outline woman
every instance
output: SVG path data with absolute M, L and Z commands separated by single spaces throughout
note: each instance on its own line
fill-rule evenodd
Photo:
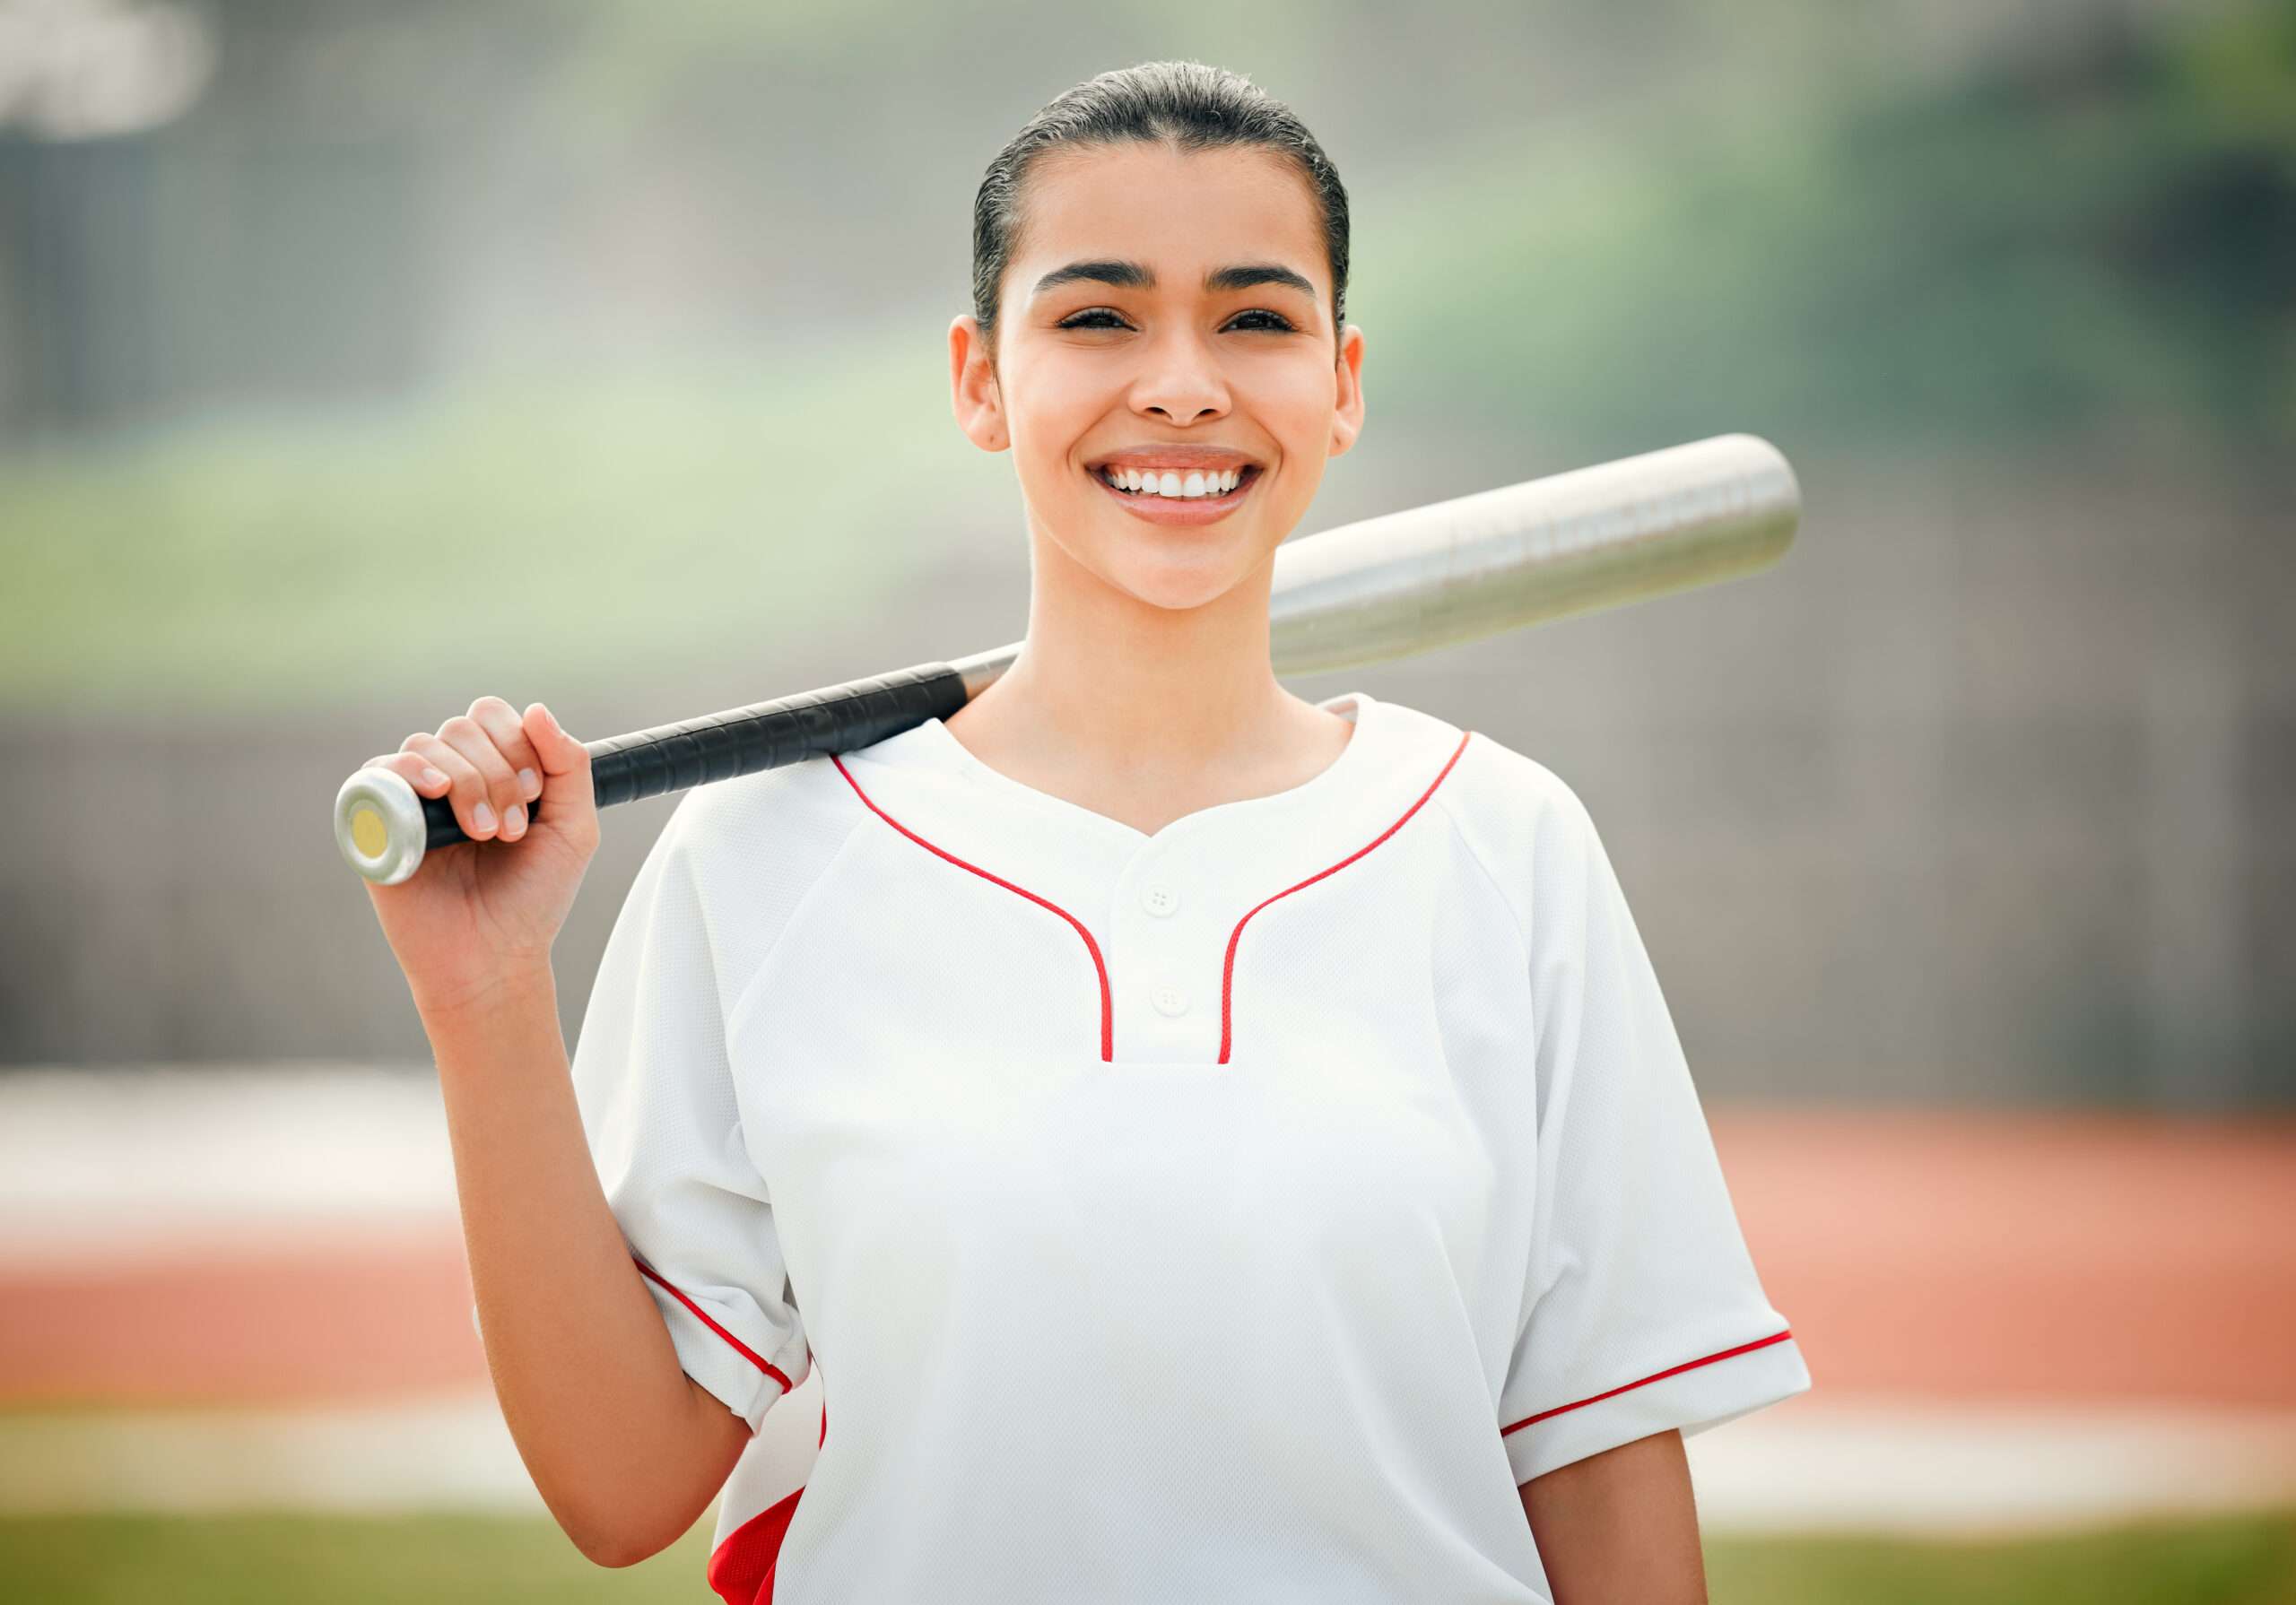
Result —
M 1665 1006 L 1600 840 L 1575 794 L 1536 761 L 1421 711 L 1356 693 L 1309 704 L 1275 681 L 1268 643 L 1272 559 L 1362 422 L 1362 333 L 1344 321 L 1346 195 L 1322 150 L 1290 112 L 1238 75 L 1165 61 L 1100 75 L 1052 101 L 993 163 L 976 201 L 974 309 L 949 329 L 952 404 L 977 446 L 1013 454 L 1034 566 L 1025 650 L 964 709 L 863 749 L 688 793 L 645 862 L 607 947 L 570 1070 L 557 1029 L 550 948 L 597 838 L 585 752 L 544 709 L 486 698 L 382 762 L 453 805 L 473 844 L 371 895 L 437 1051 L 481 1324 L 504 1414 L 548 1506 L 587 1556 L 626 1565 L 681 1535 L 721 1487 L 777 1401 L 821 1366 L 824 1410 L 802 1499 L 726 1501 L 711 1582 L 737 1601 L 1695 1601 L 1704 1590 L 1683 1436 L 1807 1388 L 1803 1358 L 1751 1266 Z

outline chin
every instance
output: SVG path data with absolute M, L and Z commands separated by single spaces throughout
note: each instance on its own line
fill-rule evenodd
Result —
M 1096 566 L 1107 582 L 1147 604 L 1172 612 L 1187 612 L 1215 602 L 1245 582 L 1258 566 L 1251 557 L 1228 543 L 1205 542 L 1193 550 L 1170 550 L 1153 552 L 1137 550 L 1103 551 L 1104 560 Z

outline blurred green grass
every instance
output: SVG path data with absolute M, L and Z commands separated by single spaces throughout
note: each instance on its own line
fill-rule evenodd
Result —
M 2239 464 L 2274 464 L 2296 438 L 2296 322 L 2283 289 L 2296 259 L 2296 8 L 2244 0 L 2192 20 L 2150 19 L 2066 57 L 1988 59 L 1946 82 L 1799 82 L 1726 114 L 1697 100 L 1483 131 L 1360 182 L 1351 308 L 1367 330 L 1368 440 L 1394 464 L 1437 452 L 1506 468 L 1447 494 L 1735 429 L 1765 435 L 1792 455 L 1913 459 L 1943 479 L 1979 459 L 2039 464 L 2057 447 L 2143 443 L 2189 463 L 2197 486 Z M 983 460 L 950 418 L 942 337 L 958 285 L 897 316 L 817 335 L 556 373 L 476 373 L 374 411 L 201 417 L 0 460 L 0 708 L 303 707 L 368 690 L 525 693 L 502 681 L 506 663 L 561 698 L 715 669 L 762 638 L 831 630 L 864 613 L 968 530 L 1022 534 L 1009 457 Z M 661 35 L 673 56 L 699 47 L 683 25 Z
M 895 351 L 883 335 L 772 361 L 697 359 L 625 373 L 526 373 L 466 380 L 416 403 L 366 415 L 224 418 L 10 464 L 0 478 L 0 550 L 12 578 L 0 591 L 0 702 L 26 706 L 283 707 L 408 685 L 500 686 L 506 662 L 522 684 L 610 690 L 636 675 L 667 678 L 770 638 L 803 639 L 870 606 L 965 524 L 1013 516 L 1010 457 L 984 458 L 957 431 L 941 377 L 906 340 Z
M 0 1569 L 9 1598 L 83 1605 L 167 1599 L 187 1605 L 325 1599 L 340 1605 L 437 1599 L 568 1602 L 702 1601 L 709 1531 L 700 1524 L 659 1557 L 622 1572 L 589 1566 L 547 1520 L 455 1515 L 387 1517 L 91 1515 L 0 1519 Z M 2040 1538 L 1955 1543 L 1861 1538 L 1709 1538 L 1707 1551 L 1712 1605 L 1930 1605 L 1942 1601 L 1992 1605 L 2068 1601 L 2094 1605 L 2280 1605 L 2296 1601 L 2296 1510 L 2135 1525 Z

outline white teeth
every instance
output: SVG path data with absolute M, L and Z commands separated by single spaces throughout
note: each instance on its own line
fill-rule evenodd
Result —
M 1243 471 L 1239 469 L 1209 475 L 1201 471 L 1188 471 L 1184 477 L 1177 471 L 1158 472 L 1112 468 L 1104 471 L 1103 477 L 1115 485 L 1137 494 L 1187 499 L 1224 495 L 1239 485 Z

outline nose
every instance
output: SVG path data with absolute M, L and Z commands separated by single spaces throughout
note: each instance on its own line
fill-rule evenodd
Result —
M 1170 325 L 1158 337 L 1143 343 L 1143 369 L 1133 387 L 1131 403 L 1136 412 L 1181 426 L 1187 426 L 1202 418 L 1224 414 L 1229 405 L 1228 390 L 1216 357 L 1193 329 Z

